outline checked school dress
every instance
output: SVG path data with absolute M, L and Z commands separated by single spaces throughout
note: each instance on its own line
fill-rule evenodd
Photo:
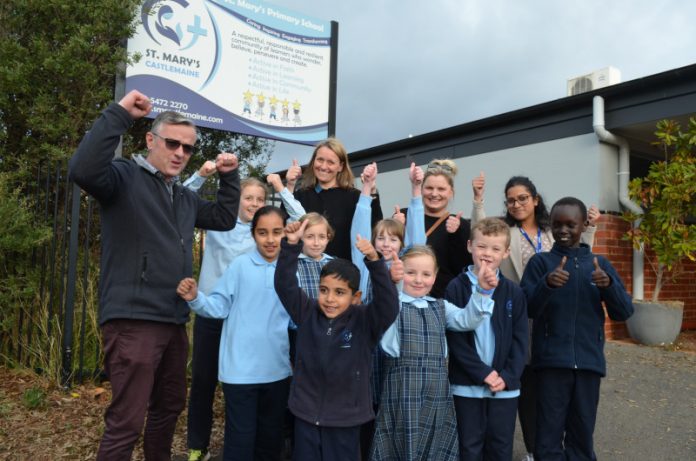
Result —
M 458 443 L 455 412 L 449 386 L 446 358 L 446 343 L 445 334 L 446 322 L 445 307 L 442 300 L 428 301 L 428 308 L 419 308 L 410 303 L 402 302 L 401 311 L 397 321 L 400 340 L 400 357 L 384 356 L 385 375 L 375 433 L 370 459 L 374 461 L 436 460 L 443 461 L 458 459 Z

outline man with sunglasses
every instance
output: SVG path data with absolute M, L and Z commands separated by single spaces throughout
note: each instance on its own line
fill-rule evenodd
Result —
M 188 343 L 185 326 L 189 312 L 188 304 L 176 294 L 177 283 L 183 278 L 192 276 L 192 247 L 194 227 L 224 231 L 234 227 L 239 203 L 238 160 L 233 154 L 220 153 L 215 161 L 221 184 L 215 202 L 206 201 L 178 183 L 178 178 L 194 151 L 197 135 L 194 123 L 175 111 L 158 114 L 146 136 L 147 156 L 134 155 L 132 159 L 113 158 L 120 139 L 134 121 L 148 114 L 152 108 L 150 100 L 135 89 L 106 109 L 85 136 L 69 164 L 69 177 L 100 202 L 102 251 L 101 260 L 99 322 L 102 330 L 105 358 L 105 370 L 112 385 L 112 401 L 105 415 L 105 429 L 97 456 L 98 460 L 129 460 L 147 416 L 144 434 L 145 460 L 169 460 L 176 421 L 185 404 Z

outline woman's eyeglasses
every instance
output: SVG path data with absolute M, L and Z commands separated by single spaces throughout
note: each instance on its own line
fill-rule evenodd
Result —
M 526 194 L 522 195 L 520 195 L 516 198 L 512 197 L 507 198 L 504 202 L 504 203 L 507 207 L 511 207 L 515 206 L 516 203 L 520 205 L 521 206 L 525 206 L 529 201 L 532 195 Z
M 168 138 L 163 137 L 156 133 L 150 132 L 155 136 L 161 139 L 165 142 L 167 149 L 172 150 L 177 150 L 180 146 L 186 155 L 192 155 L 195 150 L 195 146 L 190 144 L 186 144 L 174 139 Z

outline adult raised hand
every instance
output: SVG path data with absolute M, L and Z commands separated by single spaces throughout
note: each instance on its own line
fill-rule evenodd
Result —
M 288 169 L 286 173 L 286 180 L 288 189 L 291 191 L 293 190 L 295 186 L 297 181 L 302 174 L 301 168 L 297 159 L 293 159 L 292 164 Z
M 152 108 L 152 104 L 148 97 L 142 93 L 136 90 L 132 90 L 124 96 L 119 102 L 119 103 L 130 115 L 133 119 L 139 119 L 149 114 Z
M 564 270 L 564 267 L 567 261 L 567 256 L 563 256 L 559 264 L 553 271 L 549 273 L 546 279 L 547 283 L 550 287 L 557 288 L 564 286 L 568 281 L 570 276 L 569 272 Z
M 601 218 L 601 214 L 597 206 L 593 204 L 588 210 L 588 216 L 587 225 L 590 226 L 595 226 L 597 221 Z
M 482 170 L 479 175 L 472 180 L 472 186 L 474 201 L 478 202 L 482 202 L 484 197 L 485 185 L 485 176 Z
M 449 216 L 445 223 L 447 233 L 453 233 L 457 232 L 460 226 L 461 222 L 461 217 L 463 214 L 463 212 L 459 212 L 456 216 Z

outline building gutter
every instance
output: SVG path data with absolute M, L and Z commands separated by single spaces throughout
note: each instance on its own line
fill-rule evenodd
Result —
M 600 96 L 594 96 L 593 101 L 593 129 L 599 140 L 618 147 L 619 161 L 618 175 L 619 197 L 620 204 L 625 208 L 638 215 L 642 215 L 644 213 L 641 207 L 629 199 L 628 190 L 630 163 L 630 147 L 627 140 L 608 131 L 605 127 L 605 120 L 604 99 Z M 643 250 L 634 248 L 632 262 L 632 294 L 634 299 L 644 300 L 644 254 Z M 641 221 L 641 217 L 632 223 L 636 229 Z

